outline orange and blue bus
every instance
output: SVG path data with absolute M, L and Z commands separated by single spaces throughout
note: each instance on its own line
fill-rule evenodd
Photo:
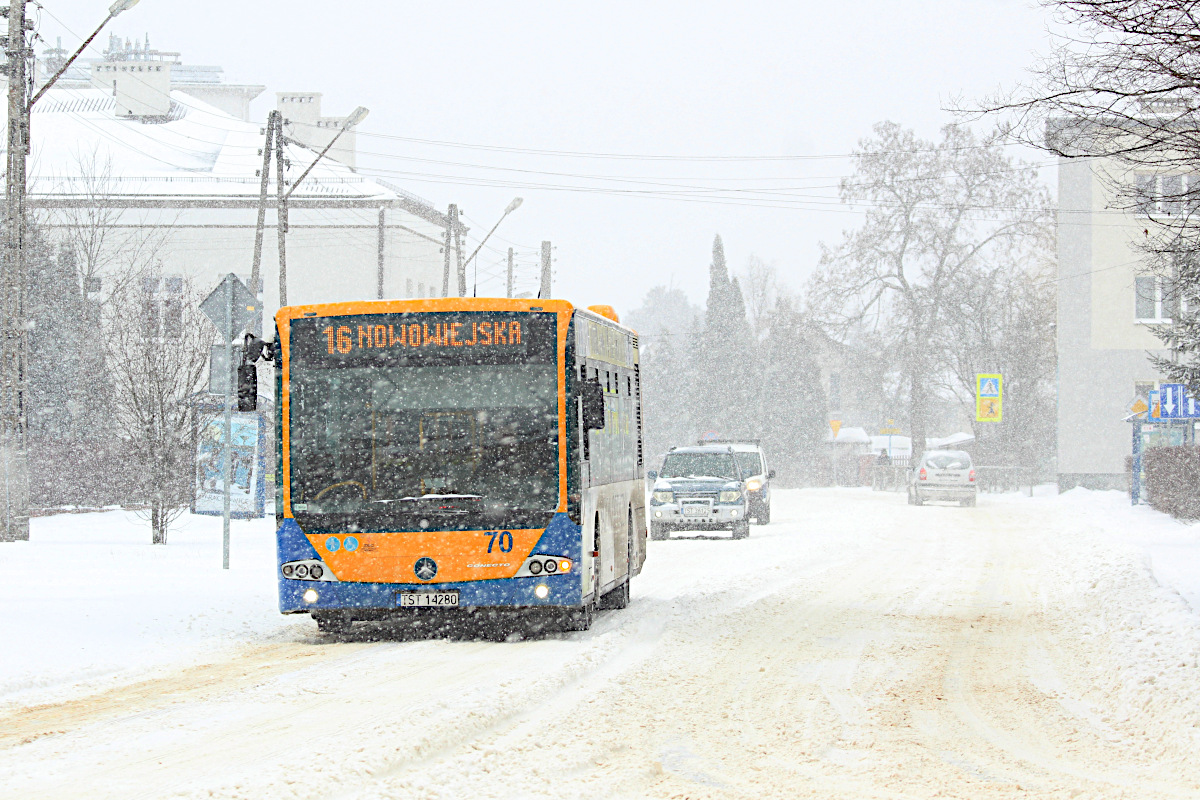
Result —
M 280 611 L 311 614 L 323 631 L 345 630 L 353 621 L 453 610 L 462 613 L 518 608 L 564 629 L 587 629 L 598 608 L 621 608 L 628 604 L 631 578 L 640 572 L 646 553 L 642 411 L 637 338 L 606 305 L 581 309 L 561 300 L 444 298 L 420 300 L 359 302 L 283 307 L 276 316 L 276 340 L 269 352 L 277 367 L 277 540 Z

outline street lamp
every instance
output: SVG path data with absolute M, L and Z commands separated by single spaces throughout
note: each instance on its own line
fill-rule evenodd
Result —
M 7 249 L 0 289 L 0 312 L 5 328 L 0 337 L 0 457 L 4 491 L 0 524 L 0 541 L 29 538 L 29 480 L 27 447 L 26 390 L 28 359 L 28 325 L 26 318 L 25 222 L 31 109 L 114 17 L 135 5 L 139 0 L 117 0 L 110 6 L 108 16 L 34 96 L 28 100 L 27 61 L 31 52 L 26 40 L 26 0 L 11 0 L 7 9 L 8 100 L 7 177 L 6 185 Z
M 502 215 L 489 232 L 485 235 L 476 249 L 463 265 L 463 272 L 464 277 L 466 268 L 478 254 L 486 242 L 507 216 L 517 209 L 523 202 L 523 198 L 519 197 L 515 197 L 505 209 Z M 476 279 L 477 277 L 477 266 L 476 268 Z
M 278 175 L 277 196 L 277 219 L 279 270 L 279 303 L 281 307 L 287 305 L 286 242 L 288 206 L 287 200 L 344 133 L 364 120 L 370 112 L 367 108 L 359 106 L 346 118 L 339 130 L 287 191 L 283 191 L 283 150 L 284 138 L 282 128 L 282 120 L 278 116 L 278 112 L 272 112 L 275 116 L 275 145 Z M 256 252 L 252 283 L 257 283 L 258 268 L 258 256 Z M 264 170 L 263 179 L 265 188 L 266 171 Z M 257 291 L 258 287 L 254 285 L 251 291 Z M 260 212 L 260 229 L 262 225 L 262 216 Z M 269 154 L 264 157 L 269 160 Z M 258 236 L 261 241 L 261 232 Z
M 30 109 L 71 65 L 91 42 L 96 38 L 107 23 L 121 13 L 135 6 L 141 0 L 117 0 L 110 6 L 108 16 L 65 62 L 60 68 L 35 95 L 27 104 Z

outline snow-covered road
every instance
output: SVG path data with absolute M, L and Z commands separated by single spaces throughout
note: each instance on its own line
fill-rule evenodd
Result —
M 0 643 L 13 657 L 0 678 L 0 797 L 29 798 L 237 797 L 241 798 L 726 797 L 1200 798 L 1200 616 L 1188 603 L 1200 583 L 1200 526 L 1180 526 L 1146 509 L 1127 509 L 1115 495 L 1076 492 L 1060 497 L 982 496 L 978 508 L 908 507 L 902 495 L 831 489 L 777 492 L 774 525 L 752 529 L 751 539 L 697 538 L 654 542 L 628 610 L 602 613 L 592 631 L 499 643 L 467 634 L 430 640 L 376 626 L 341 638 L 320 637 L 310 621 L 270 616 L 273 579 L 266 536 L 242 537 L 246 557 L 237 587 L 211 577 L 211 536 L 189 556 L 200 576 L 164 582 L 156 596 L 200 595 L 207 575 L 215 618 L 179 599 L 158 617 L 147 594 L 124 593 L 131 615 L 111 630 L 112 640 L 136 629 L 146 647 L 120 646 L 87 662 L 55 640 L 77 635 L 103 649 L 104 617 L 89 634 L 61 601 L 37 598 L 37 579 L 25 580 L 25 597 L 2 596 Z M 7 552 L 6 572 L 47 564 L 45 548 L 71 548 L 68 535 L 47 536 Z M 167 625 L 183 616 L 203 637 Z M 127 545 L 111 545 L 110 558 L 128 562 Z M 114 669 L 124 651 L 139 668 Z M 20 612 L 37 621 L 37 627 L 10 622 Z M 157 644 L 176 651 L 145 655 Z

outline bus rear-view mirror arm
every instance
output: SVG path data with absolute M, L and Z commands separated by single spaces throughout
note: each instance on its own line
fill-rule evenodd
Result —
M 256 362 L 261 359 L 272 360 L 275 354 L 274 344 L 247 333 L 242 350 L 243 356 L 242 362 L 237 368 L 237 409 L 241 412 L 257 410 L 257 371 Z

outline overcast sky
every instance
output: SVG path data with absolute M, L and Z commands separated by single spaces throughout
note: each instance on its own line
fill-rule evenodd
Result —
M 835 203 L 837 178 L 851 169 L 845 156 L 878 120 L 893 119 L 929 137 L 952 118 L 943 109 L 954 96 L 974 97 L 1014 84 L 1047 43 L 1047 11 L 1023 0 L 687 3 L 613 0 L 588 5 L 559 2 L 419 3 L 394 0 L 345 0 L 341 3 L 266 0 L 144 1 L 109 24 L 112 32 L 135 39 L 149 32 L 152 48 L 182 51 L 184 63 L 221 65 L 228 80 L 268 86 L 254 106 L 255 119 L 264 119 L 277 91 L 320 91 L 326 114 L 346 114 L 359 104 L 372 110 L 359 138 L 360 166 L 441 206 L 459 202 L 472 228 L 472 248 L 517 194 L 526 203 L 503 223 L 479 259 L 481 295 L 501 292 L 504 250 L 515 243 L 527 286 L 536 279 L 536 248 L 544 238 L 555 243 L 555 294 L 581 304 L 609 303 L 628 310 L 655 284 L 675 284 L 703 304 L 713 234 L 722 234 L 732 268 L 740 269 L 752 253 L 774 264 L 798 288 L 816 260 L 819 242 L 834 243 L 858 218 Z M 107 1 L 47 0 L 40 34 L 71 49 L 106 15 Z M 745 190 L 792 189 L 785 208 L 769 208 Z M 668 159 L 566 156 L 546 151 L 615 155 L 664 156 Z

